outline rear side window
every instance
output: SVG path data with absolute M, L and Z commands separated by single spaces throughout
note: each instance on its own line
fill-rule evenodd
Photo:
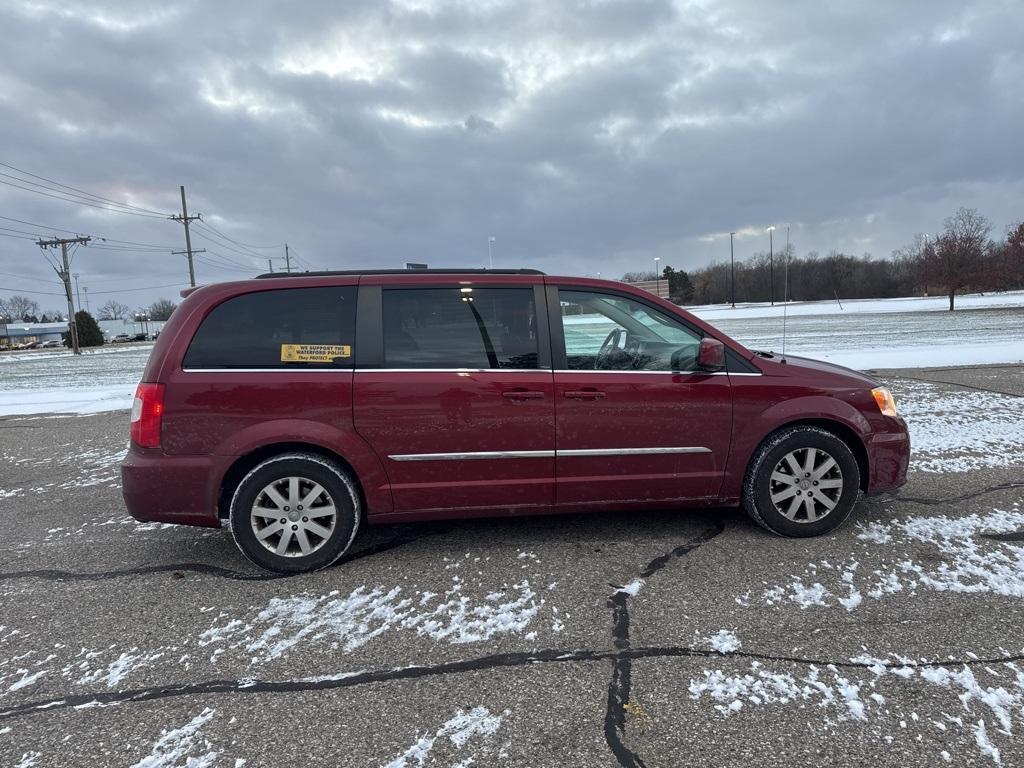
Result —
M 203 321 L 186 352 L 182 367 L 188 369 L 242 368 L 291 369 L 352 367 L 356 301 L 356 286 L 272 290 L 240 295 L 215 307 Z
M 433 289 L 390 289 L 383 292 L 383 334 L 385 365 L 390 368 L 536 369 L 539 364 L 536 311 L 533 288 L 486 288 L 452 287 Z

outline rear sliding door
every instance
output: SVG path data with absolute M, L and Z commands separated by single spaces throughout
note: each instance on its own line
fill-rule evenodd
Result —
M 356 430 L 376 451 L 386 467 L 396 512 L 480 509 L 494 511 L 542 508 L 553 505 L 555 432 L 553 390 L 546 312 L 542 288 L 530 284 L 502 287 L 463 283 L 419 287 L 361 286 L 360 315 L 382 330 L 377 358 L 368 366 L 362 362 L 375 353 L 363 345 L 364 356 L 357 363 L 354 384 Z

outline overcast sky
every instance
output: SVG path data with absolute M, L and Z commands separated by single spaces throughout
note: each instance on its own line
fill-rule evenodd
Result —
M 789 224 L 795 249 L 888 255 L 918 232 L 935 232 L 959 204 L 975 207 L 993 220 L 995 235 L 1024 216 L 1024 15 L 1018 2 L 677 2 L 654 0 L 555 2 L 327 0 L 320 2 L 119 2 L 6 0 L 0 7 L 0 163 L 158 214 L 143 217 L 67 203 L 0 183 L 0 239 L 0 287 L 58 291 L 50 268 L 29 236 L 61 229 L 109 238 L 106 248 L 80 248 L 73 262 L 95 310 L 108 297 L 136 306 L 177 293 L 171 286 L 109 295 L 101 292 L 188 282 L 185 260 L 166 251 L 185 247 L 182 226 L 159 216 L 180 211 L 178 184 L 186 185 L 190 209 L 235 243 L 199 228 L 192 245 L 209 249 L 195 265 L 200 283 L 260 272 L 289 242 L 302 265 L 320 268 L 397 267 L 410 260 L 437 266 L 485 266 L 492 235 L 495 266 L 530 266 L 551 272 L 611 276 L 661 263 L 689 269 L 729 258 L 729 231 L 737 231 L 737 258 L 768 248 L 766 226 L 774 223 L 777 248 Z M 110 239 L 161 246 L 138 252 L 111 249 Z M 35 295 L 44 307 L 62 307 L 61 296 Z M 2 183 L 27 177 L 0 166 Z

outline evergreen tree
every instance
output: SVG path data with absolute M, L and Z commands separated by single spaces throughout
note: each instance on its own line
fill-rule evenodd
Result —
M 75 313 L 75 319 L 80 347 L 84 347 L 101 346 L 104 342 L 103 335 L 98 325 L 92 316 L 86 310 L 81 310 Z

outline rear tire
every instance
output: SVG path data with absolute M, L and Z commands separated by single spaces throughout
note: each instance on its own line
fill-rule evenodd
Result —
M 756 451 L 748 467 L 743 489 L 743 507 L 753 520 L 771 532 L 788 537 L 810 537 L 829 533 L 844 523 L 851 514 L 860 494 L 860 471 L 856 458 L 848 445 L 834 434 L 818 427 L 796 426 L 783 429 L 769 436 Z
M 345 554 L 358 532 L 361 515 L 360 498 L 353 481 L 336 463 L 315 454 L 287 453 L 267 459 L 256 466 L 238 484 L 230 503 L 230 526 L 235 542 L 247 559 L 265 570 L 285 574 L 313 571 L 329 566 Z

